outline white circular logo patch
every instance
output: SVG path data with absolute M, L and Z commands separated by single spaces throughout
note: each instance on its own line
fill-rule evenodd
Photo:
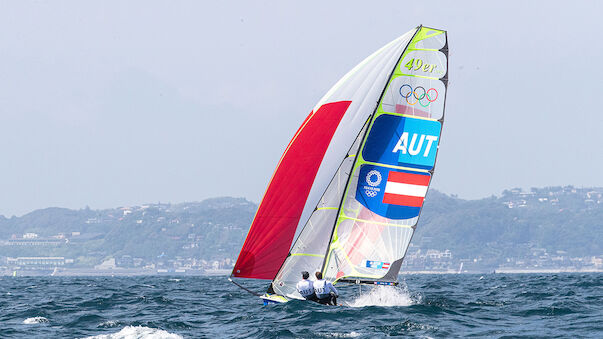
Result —
M 382 180 L 382 176 L 380 172 L 376 170 L 372 170 L 367 173 L 365 181 L 366 179 L 367 184 L 373 187 L 374 187 L 378 186 L 381 182 Z

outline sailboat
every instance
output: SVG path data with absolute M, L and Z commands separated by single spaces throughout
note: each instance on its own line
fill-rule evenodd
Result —
M 416 227 L 434 170 L 444 116 L 448 74 L 448 47 L 446 30 L 419 26 L 389 43 L 365 59 L 342 78 L 325 94 L 299 128 L 286 148 L 268 185 L 229 279 L 238 286 L 261 297 L 265 303 L 280 303 L 302 298 L 295 288 L 302 271 L 321 272 L 326 279 L 338 284 L 396 285 L 401 265 Z M 272 280 L 264 294 L 249 290 L 238 278 Z

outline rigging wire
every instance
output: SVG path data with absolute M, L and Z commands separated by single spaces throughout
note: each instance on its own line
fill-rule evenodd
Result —
M 255 292 L 250 290 L 234 281 L 230 276 L 229 278 L 227 279 L 235 285 L 251 294 L 256 296 L 258 297 L 262 296 L 261 295 Z

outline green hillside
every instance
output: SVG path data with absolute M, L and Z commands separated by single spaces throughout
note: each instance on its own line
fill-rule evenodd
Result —
M 6 218 L 0 215 L 0 256 L 10 257 L 25 256 L 59 256 L 75 259 L 75 266 L 92 266 L 109 257 L 120 258 L 124 256 L 139 258 L 148 264 L 166 258 L 188 258 L 208 260 L 235 259 L 254 215 L 257 205 L 242 198 L 212 198 L 198 203 L 157 204 L 101 210 L 50 208 L 35 211 L 20 217 Z M 537 189 L 526 192 L 516 189 L 504 191 L 502 195 L 478 200 L 465 200 L 433 190 L 429 192 L 417 230 L 412 242 L 414 247 L 451 250 L 456 258 L 480 258 L 486 266 L 498 264 L 506 258 L 520 258 L 528 255 L 536 248 L 543 248 L 552 253 L 559 251 L 570 256 L 591 256 L 603 254 L 603 188 L 574 188 L 569 186 Z

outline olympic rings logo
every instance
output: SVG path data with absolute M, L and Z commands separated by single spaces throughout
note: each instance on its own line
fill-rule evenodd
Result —
M 377 191 L 367 190 L 365 192 L 368 197 L 372 197 L 371 198 L 376 196 L 377 195 Z
M 418 103 L 423 107 L 427 107 L 438 98 L 438 92 L 435 88 L 431 88 L 427 90 L 422 86 L 418 86 L 413 90 L 412 86 L 405 84 L 400 87 L 399 92 L 405 99 L 408 104 L 412 106 Z M 425 102 L 423 99 L 426 99 L 426 104 Z

